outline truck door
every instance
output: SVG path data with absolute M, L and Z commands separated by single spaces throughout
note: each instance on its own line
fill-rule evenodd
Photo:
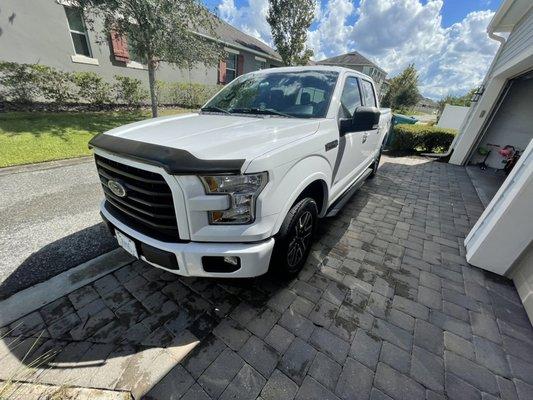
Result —
M 379 129 L 377 128 L 361 133 L 365 136 L 365 140 L 362 145 L 362 150 L 364 158 L 365 164 L 370 163 L 378 147 L 379 138 Z M 376 98 L 374 88 L 371 82 L 364 79 L 360 79 L 360 84 L 362 93 L 363 103 L 364 107 L 377 107 Z
M 346 132 L 340 135 L 337 155 L 333 173 L 333 181 L 334 185 L 338 183 L 340 187 L 350 182 L 362 171 L 364 159 L 362 141 L 364 132 Z M 352 118 L 356 108 L 362 105 L 362 100 L 357 77 L 353 76 L 348 76 L 345 80 L 343 89 L 340 101 L 339 118 Z

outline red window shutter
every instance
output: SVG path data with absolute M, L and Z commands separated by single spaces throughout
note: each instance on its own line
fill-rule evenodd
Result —
M 241 54 L 239 54 L 237 58 L 237 68 L 236 75 L 239 76 L 243 74 L 244 72 L 244 56 Z
M 111 41 L 113 53 L 115 60 L 122 62 L 127 62 L 130 60 L 129 55 L 128 46 L 126 37 L 117 32 L 113 30 L 110 33 L 111 37 Z
M 218 83 L 221 84 L 225 84 L 226 82 L 226 60 L 221 60 L 219 61 L 218 76 Z

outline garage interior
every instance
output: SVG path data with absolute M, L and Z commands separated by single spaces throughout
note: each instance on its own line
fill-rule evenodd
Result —
M 513 156 L 515 152 L 522 153 L 533 138 L 533 110 L 531 106 L 533 98 L 533 70 L 509 81 L 502 93 L 483 134 L 469 157 L 467 171 L 484 206 L 487 206 L 507 177 L 506 171 L 504 170 L 506 159 Z

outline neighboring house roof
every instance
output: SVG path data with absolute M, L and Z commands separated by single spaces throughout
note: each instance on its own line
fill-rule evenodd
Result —
M 356 66 L 371 66 L 378 69 L 383 72 L 386 73 L 383 69 L 378 66 L 373 62 L 361 54 L 355 51 L 353 51 L 348 53 L 328 58 L 317 62 L 317 64 L 328 65 Z
M 215 19 L 214 24 L 214 28 L 216 39 L 206 32 L 199 32 L 200 35 L 216 40 L 229 47 L 233 47 L 237 49 L 248 51 L 257 55 L 281 61 L 280 55 L 272 48 L 258 39 L 239 30 L 216 16 L 214 16 Z

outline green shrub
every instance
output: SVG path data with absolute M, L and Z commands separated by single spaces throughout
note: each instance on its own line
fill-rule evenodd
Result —
M 10 62 L 0 62 L 0 99 L 25 106 L 43 102 L 56 107 L 61 107 L 69 104 L 84 103 L 97 107 L 117 104 L 123 104 L 133 107 L 138 107 L 149 101 L 149 94 L 139 79 L 115 75 L 115 84 L 107 83 L 99 74 L 92 72 L 81 72 L 69 73 L 47 66 L 36 64 L 21 64 Z M 157 81 L 156 86 L 159 104 L 170 105 L 178 105 L 190 108 L 199 108 L 223 86 L 217 85 L 208 85 L 196 83 L 182 83 Z
M 25 104 L 33 102 L 38 98 L 40 93 L 38 72 L 34 69 L 32 64 L 21 64 L 10 62 L 0 62 L 0 91 L 2 98 L 17 103 Z
M 62 106 L 77 99 L 76 88 L 72 74 L 46 66 L 36 64 L 31 66 L 37 75 L 37 82 L 39 89 L 39 93 L 45 101 L 53 103 L 58 106 Z
M 159 105 L 172 104 L 173 104 L 173 102 L 171 98 L 171 93 L 173 92 L 170 87 L 172 85 L 169 83 L 164 81 L 156 80 L 155 84 L 155 88 L 157 95 L 157 100 Z
M 111 103 L 111 85 L 107 82 L 99 75 L 93 72 L 75 72 L 73 75 L 74 81 L 78 87 L 79 100 L 94 105 L 101 105 Z
M 113 86 L 115 91 L 118 102 L 133 107 L 138 108 L 145 102 L 148 97 L 148 91 L 144 88 L 141 80 L 133 78 L 117 75 L 114 76 L 116 82 Z
M 158 94 L 158 100 L 159 104 L 177 104 L 189 108 L 196 108 L 203 105 L 216 93 L 223 87 L 219 85 L 208 85 L 196 83 L 182 83 L 157 81 L 156 86 Z
M 455 129 L 449 129 L 426 125 L 399 124 L 394 127 L 393 136 L 389 144 L 389 149 L 397 151 L 417 151 L 434 152 L 439 153 L 447 150 L 457 133 Z

